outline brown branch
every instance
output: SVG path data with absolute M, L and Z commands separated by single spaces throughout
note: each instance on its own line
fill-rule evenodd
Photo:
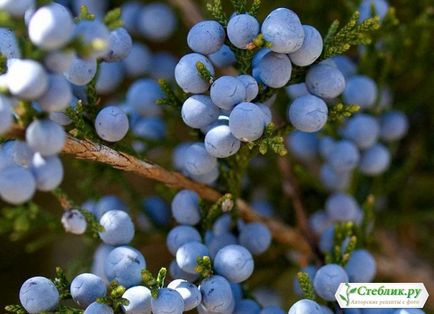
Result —
M 403 247 L 392 233 L 384 231 L 377 231 L 376 236 L 377 242 L 380 246 L 381 254 L 377 254 L 375 257 L 377 264 L 377 271 L 380 276 L 385 278 L 389 278 L 396 282 L 423 282 L 431 295 L 434 290 L 434 274 L 432 266 L 424 261 L 417 258 L 413 252 L 407 248 Z M 430 297 L 427 302 L 427 304 L 430 308 L 434 308 L 434 298 Z
M 183 19 L 185 20 L 186 25 L 191 26 L 192 26 L 204 19 L 199 9 L 195 3 L 191 0 L 169 0 L 170 3 L 181 11 Z
M 278 166 L 280 170 L 282 178 L 282 188 L 283 192 L 291 201 L 294 209 L 296 220 L 297 225 L 302 233 L 306 238 L 310 245 L 311 249 L 318 261 L 322 261 L 323 257 L 317 246 L 317 240 L 310 227 L 307 219 L 305 207 L 300 196 L 301 194 L 299 186 L 291 168 L 290 162 L 287 157 L 278 157 Z
M 81 140 L 68 136 L 63 151 L 65 153 L 73 155 L 77 158 L 97 161 L 127 172 L 131 172 L 143 177 L 161 182 L 167 185 L 177 188 L 184 188 L 194 190 L 204 199 L 214 202 L 218 200 L 223 194 L 210 187 L 200 183 L 194 182 L 180 173 L 167 170 L 156 164 L 145 160 L 140 160 L 132 156 L 125 153 L 119 152 L 103 145 L 94 143 L 88 140 Z M 245 201 L 238 199 L 237 206 L 242 217 L 248 221 L 262 221 L 269 227 L 276 241 L 287 245 L 299 252 L 305 257 L 310 255 L 310 249 L 308 244 L 298 231 L 274 219 L 266 218 L 262 217 L 254 212 Z

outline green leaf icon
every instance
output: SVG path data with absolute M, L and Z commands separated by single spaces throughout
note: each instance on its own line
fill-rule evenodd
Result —
M 350 290 L 349 293 L 355 293 L 357 290 L 357 288 L 354 288 Z
M 347 301 L 346 297 L 341 294 L 340 295 L 339 294 L 340 298 L 346 302 L 347 302 Z

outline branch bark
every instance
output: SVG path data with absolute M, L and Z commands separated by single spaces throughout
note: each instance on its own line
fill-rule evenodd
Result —
M 199 9 L 195 3 L 193 1 L 189 0 L 169 0 L 170 3 L 181 11 L 183 19 L 185 20 L 186 25 L 191 26 L 192 26 L 204 19 L 203 18 Z
M 194 182 L 180 173 L 167 170 L 152 162 L 144 160 L 140 160 L 128 154 L 116 151 L 104 145 L 94 143 L 88 140 L 82 140 L 68 136 L 62 152 L 73 155 L 77 158 L 97 161 L 111 166 L 122 171 L 131 172 L 143 177 L 161 182 L 169 186 L 177 188 L 191 189 L 197 192 L 202 199 L 214 202 L 218 200 L 223 194 L 210 187 L 200 183 Z M 275 240 L 291 247 L 305 257 L 310 255 L 311 251 L 309 245 L 301 234 L 296 230 L 274 219 L 266 218 L 259 215 L 254 212 L 245 201 L 238 199 L 236 202 L 241 215 L 246 221 L 261 221 L 268 225 Z

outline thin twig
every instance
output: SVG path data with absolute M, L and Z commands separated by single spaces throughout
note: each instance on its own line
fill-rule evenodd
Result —
M 318 261 L 322 261 L 323 257 L 317 246 L 317 240 L 314 235 L 308 223 L 305 207 L 302 200 L 301 195 L 300 189 L 292 171 L 289 159 L 286 157 L 278 157 L 278 166 L 280 170 L 282 177 L 282 188 L 283 192 L 291 201 L 294 209 L 296 220 L 297 225 L 302 233 L 306 238 L 309 243 L 314 254 Z
M 204 19 L 199 9 L 195 3 L 193 1 L 189 0 L 169 0 L 170 3 L 174 6 L 180 9 L 182 16 L 185 21 L 186 25 L 191 26 L 192 26 Z
M 201 198 L 214 202 L 218 200 L 223 194 L 210 187 L 191 180 L 180 173 L 167 170 L 156 164 L 145 160 L 140 160 L 132 156 L 125 153 L 119 152 L 103 145 L 94 143 L 88 140 L 81 140 L 68 136 L 63 151 L 65 153 L 73 155 L 77 158 L 97 161 L 127 172 L 131 172 L 143 177 L 161 182 L 172 187 L 190 189 L 195 191 L 199 194 Z M 242 217 L 248 221 L 262 221 L 269 227 L 276 241 L 287 245 L 306 256 L 310 256 L 310 249 L 309 245 L 299 232 L 288 226 L 274 219 L 265 218 L 255 213 L 245 201 L 238 199 L 237 206 Z

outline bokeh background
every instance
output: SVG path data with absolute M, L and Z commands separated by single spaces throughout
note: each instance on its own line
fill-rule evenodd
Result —
M 395 8 L 399 24 L 389 29 L 380 29 L 375 37 L 381 38 L 381 50 L 369 46 L 364 57 L 360 57 L 356 46 L 347 54 L 359 64 L 359 72 L 371 76 L 379 83 L 388 85 L 394 95 L 393 107 L 405 112 L 411 121 L 408 136 L 393 148 L 393 165 L 385 175 L 375 179 L 362 181 L 361 185 L 369 186 L 376 184 L 381 203 L 378 207 L 375 231 L 394 238 L 399 245 L 398 255 L 405 251 L 410 251 L 413 258 L 434 266 L 434 142 L 433 138 L 434 102 L 434 11 L 433 2 L 429 0 L 396 0 L 388 2 Z M 18 292 L 23 280 L 35 275 L 54 276 L 55 266 L 62 266 L 70 276 L 89 269 L 93 252 L 99 241 L 91 238 L 65 234 L 60 223 L 62 209 L 54 196 L 40 193 L 34 201 L 41 208 L 36 217 L 27 217 L 18 222 L 11 223 L 9 218 L 10 210 L 6 204 L 0 204 L 0 308 L 12 303 L 18 303 Z M 148 195 L 159 195 L 169 201 L 174 192 L 159 184 L 131 176 L 88 161 L 78 161 L 64 155 L 66 175 L 62 188 L 79 204 L 89 198 L 97 198 L 106 194 L 116 194 L 126 201 L 134 214 L 143 212 L 142 198 Z M 334 18 L 346 22 L 358 6 L 358 0 L 316 0 L 302 1 L 266 0 L 260 12 L 260 18 L 264 17 L 271 9 L 281 6 L 286 6 L 297 12 L 304 23 L 313 25 L 325 35 Z M 250 282 L 251 287 L 262 286 L 277 288 L 281 294 L 283 303 L 287 305 L 297 298 L 292 291 L 294 274 L 297 270 L 285 257 L 289 250 L 274 244 L 269 253 L 259 258 L 257 267 L 265 266 Z M 293 225 L 294 217 L 290 202 L 282 197 L 278 190 L 280 177 L 271 173 L 277 173 L 275 157 L 269 155 L 267 171 L 250 170 L 251 180 L 261 180 L 265 187 L 264 193 L 286 222 Z M 168 230 L 168 226 L 145 232 L 138 232 L 134 244 L 145 254 L 151 272 L 168 265 L 171 259 L 165 247 L 164 233 Z M 148 158 L 171 168 L 171 149 L 174 143 L 191 138 L 188 130 L 184 127 L 179 117 L 170 116 L 167 143 L 153 143 Z M 178 19 L 177 32 L 168 40 L 162 43 L 156 43 L 136 37 L 154 51 L 168 51 L 178 58 L 188 51 L 185 38 L 187 28 L 179 11 L 175 8 Z M 302 192 L 311 213 L 320 208 L 326 196 L 325 192 L 316 190 L 308 180 L 303 180 L 303 171 L 299 171 Z M 276 104 L 277 112 L 284 113 L 288 104 L 288 97 L 282 91 Z M 117 92 L 120 96 L 126 91 L 130 81 L 125 80 Z M 205 1 L 195 1 L 206 16 Z M 115 7 L 126 2 L 105 0 Z M 253 195 L 247 189 L 242 195 L 248 199 Z M 226 7 L 230 7 L 229 1 L 222 1 Z M 432 307 L 426 310 L 434 314 Z

